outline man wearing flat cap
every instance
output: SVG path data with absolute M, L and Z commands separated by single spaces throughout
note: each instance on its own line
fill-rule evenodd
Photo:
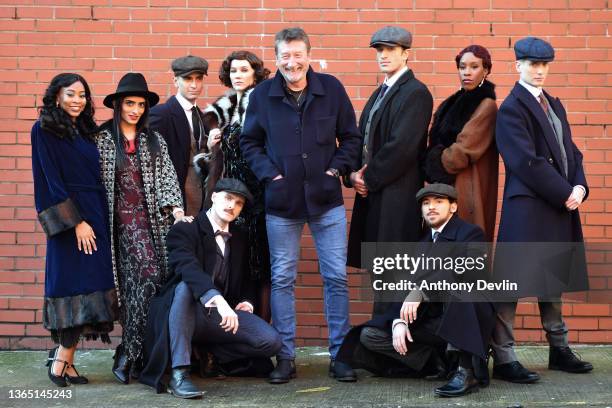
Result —
M 559 100 L 543 90 L 551 62 L 554 58 L 554 49 L 547 41 L 533 37 L 527 37 L 516 42 L 514 49 L 519 80 L 500 107 L 496 125 L 496 142 L 504 162 L 506 175 L 493 278 L 498 280 L 510 278 L 520 286 L 516 298 L 537 296 L 541 320 L 550 347 L 549 369 L 580 373 L 591 371 L 592 365 L 579 359 L 568 346 L 568 330 L 562 318 L 561 292 L 588 289 L 579 207 L 589 194 L 582 162 L 583 156 L 571 139 L 571 132 L 565 109 Z M 539 375 L 522 367 L 514 351 L 513 323 L 516 309 L 516 300 L 498 306 L 498 319 L 492 342 L 495 363 L 493 377 L 519 383 L 529 383 L 539 380 Z M 546 250 L 538 254 L 541 259 L 525 256 L 528 248 L 541 243 L 574 243 L 576 249 L 566 263 L 555 259 L 544 259 Z M 551 288 L 550 284 L 555 276 L 566 276 L 567 290 Z M 521 255 L 511 251 L 516 245 L 523 246 Z M 519 244 L 504 245 L 508 242 Z M 558 265 L 552 267 L 551 261 Z
M 145 368 L 140 377 L 140 381 L 155 388 L 160 393 L 167 386 L 170 392 L 179 398 L 196 398 L 202 394 L 190 380 L 192 342 L 202 345 L 217 358 L 221 371 L 229 375 L 246 375 L 265 376 L 274 368 L 270 358 L 281 349 L 281 340 L 275 329 L 253 313 L 255 297 L 248 273 L 248 238 L 241 230 L 233 227 L 232 223 L 240 213 L 244 205 L 252 204 L 252 195 L 240 180 L 225 178 L 218 181 L 211 196 L 212 208 L 201 212 L 192 223 L 176 223 L 167 236 L 169 271 L 168 282 L 151 303 L 145 347 Z M 169 384 L 165 385 L 162 378 L 167 368 L 172 368 Z
M 201 143 L 206 144 L 206 130 L 203 125 L 202 112 L 196 103 L 203 90 L 203 77 L 207 75 L 208 63 L 204 58 L 188 55 L 174 60 L 171 65 L 174 77 L 174 84 L 177 89 L 177 94 L 169 98 L 165 103 L 157 105 L 151 109 L 150 118 L 150 127 L 160 132 L 167 143 L 170 157 L 175 167 L 180 187 L 184 198 L 186 215 L 196 216 L 202 207 L 202 187 L 200 177 L 196 174 L 192 161 L 194 155 L 199 151 Z
M 269 383 L 284 384 L 296 377 L 295 352 L 296 319 L 295 300 L 295 288 L 303 227 L 307 223 L 315 241 L 324 293 L 324 308 L 329 330 L 330 375 L 340 381 L 356 381 L 352 368 L 335 363 L 335 356 L 344 336 L 349 329 L 349 295 L 346 271 L 346 212 L 344 207 L 340 177 L 352 171 L 362 141 L 356 125 L 354 110 L 346 91 L 338 79 L 328 74 L 315 72 L 310 65 L 311 49 L 308 34 L 300 27 L 282 29 L 275 35 L 276 75 L 258 85 L 251 94 L 240 142 L 240 149 L 249 166 L 258 179 L 265 184 L 265 201 L 266 223 L 271 262 L 271 313 L 274 326 L 280 333 L 283 345 L 277 357 L 277 368 L 270 374 Z
M 414 199 L 416 192 L 423 186 L 424 176 L 419 165 L 419 159 L 426 147 L 428 128 L 432 112 L 433 102 L 432 96 L 426 86 L 416 78 L 407 63 L 412 42 L 412 34 L 401 27 L 387 26 L 375 32 L 371 37 L 370 46 L 376 50 L 376 58 L 380 71 L 385 77 L 382 85 L 376 89 L 369 99 L 360 117 L 359 127 L 364 139 L 354 172 L 344 179 L 346 185 L 355 189 L 356 193 L 349 235 L 347 264 L 361 269 L 361 242 L 417 242 L 422 232 L 420 213 L 417 203 Z M 387 304 L 375 302 L 374 313 L 382 313 Z
M 442 397 L 458 397 L 472 392 L 488 384 L 488 375 L 477 376 L 474 370 L 485 365 L 490 333 L 494 324 L 494 309 L 491 303 L 480 298 L 478 302 L 465 301 L 443 291 L 426 293 L 417 289 L 410 292 L 403 302 L 389 302 L 389 306 L 384 313 L 375 315 L 372 320 L 351 330 L 339 352 L 338 359 L 358 368 L 364 368 L 382 376 L 394 376 L 401 375 L 415 377 L 431 376 L 444 379 L 450 362 L 446 355 L 454 354 L 457 358 L 457 368 L 447 384 L 435 390 L 435 394 Z M 422 188 L 416 194 L 416 201 L 427 227 L 415 252 L 433 258 L 464 258 L 472 255 L 474 250 L 480 255 L 485 238 L 482 229 L 459 218 L 457 212 L 457 192 L 453 186 L 440 183 L 435 183 Z M 424 271 L 419 270 L 409 278 L 419 287 L 421 282 L 465 280 L 475 281 L 477 277 L 455 278 L 453 271 L 447 272 L 438 270 Z

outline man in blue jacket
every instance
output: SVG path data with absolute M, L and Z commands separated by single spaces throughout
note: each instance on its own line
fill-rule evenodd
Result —
M 497 280 L 507 278 L 520 284 L 517 297 L 537 296 L 541 319 L 550 346 L 549 369 L 580 373 L 591 371 L 592 365 L 579 359 L 568 346 L 568 330 L 562 318 L 560 292 L 584 290 L 588 288 L 580 217 L 578 208 L 588 195 L 588 188 L 582 163 L 583 156 L 572 140 L 566 113 L 559 99 L 542 90 L 549 70 L 549 64 L 554 58 L 554 49 L 549 43 L 538 38 L 528 37 L 515 43 L 516 68 L 521 77 L 499 109 L 496 126 L 496 142 L 504 162 L 506 177 L 495 261 L 494 276 Z M 499 304 L 497 326 L 493 334 L 492 345 L 495 363 L 493 376 L 510 382 L 529 383 L 537 381 L 539 376 L 523 367 L 514 352 L 513 324 L 516 310 L 516 300 Z M 552 242 L 556 248 L 571 246 L 572 250 L 567 262 L 563 262 L 559 256 L 550 257 L 547 248 L 553 248 Z M 553 288 L 554 276 L 563 276 L 567 284 Z M 534 243 L 549 243 L 545 247 Z
M 348 292 L 346 272 L 346 217 L 339 177 L 354 172 L 361 145 L 361 137 L 356 125 L 354 109 L 342 84 L 334 76 L 314 72 L 310 65 L 310 43 L 307 34 L 300 28 L 287 28 L 275 35 L 275 47 L 277 71 L 275 77 L 260 84 L 251 94 L 240 145 L 243 154 L 254 173 L 265 185 L 266 226 L 268 234 L 272 267 L 271 311 L 274 324 L 282 339 L 282 348 L 277 357 L 277 368 L 271 373 L 269 381 L 274 384 L 285 383 L 295 376 L 295 300 L 294 289 L 297 272 L 300 239 L 304 224 L 308 224 L 316 245 L 324 288 L 325 312 L 329 329 L 330 375 L 341 381 L 355 381 L 356 377 L 352 369 L 345 364 L 333 361 L 349 327 Z

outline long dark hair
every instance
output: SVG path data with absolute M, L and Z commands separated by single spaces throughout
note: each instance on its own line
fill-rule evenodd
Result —
M 47 88 L 43 97 L 43 105 L 40 109 L 40 117 L 41 127 L 58 137 L 63 138 L 67 137 L 73 139 L 79 134 L 88 140 L 93 141 L 98 128 L 95 122 L 94 115 L 95 111 L 91 96 L 91 92 L 87 82 L 81 75 L 74 73 L 61 73 L 54 77 Z M 86 104 L 84 109 L 77 118 L 74 124 L 70 117 L 57 103 L 57 97 L 62 88 L 69 86 L 77 82 L 82 82 L 86 96 Z
M 127 158 L 125 151 L 125 147 L 126 139 L 121 130 L 121 117 L 123 100 L 131 96 L 141 96 L 139 95 L 119 95 L 114 101 L 113 114 L 113 118 L 104 124 L 102 128 L 109 129 L 112 135 L 116 151 L 116 167 L 121 169 L 125 166 Z M 148 118 L 150 109 L 148 100 L 145 96 L 145 110 L 136 125 L 136 141 L 141 133 L 147 134 L 147 148 L 154 159 L 160 152 L 160 146 L 158 138 L 148 129 Z

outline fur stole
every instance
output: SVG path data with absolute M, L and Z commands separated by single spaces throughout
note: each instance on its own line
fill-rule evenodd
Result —
M 243 95 L 238 103 L 237 93 L 233 90 L 229 91 L 207 107 L 203 112 L 203 124 L 208 131 L 215 128 L 219 128 L 222 132 L 229 125 L 237 123 L 241 126 L 243 125 L 250 94 L 254 88 L 249 88 Z M 222 177 L 224 165 L 223 153 L 220 147 L 222 143 L 217 143 L 210 152 L 206 145 L 201 146 L 201 152 L 193 157 L 194 168 L 196 172 L 202 180 L 205 186 L 205 193 L 204 208 L 210 207 L 210 196 L 217 181 Z M 235 117 L 236 109 L 238 114 L 237 118 Z
M 243 95 L 238 105 L 237 94 L 234 90 L 231 90 L 211 104 L 203 111 L 204 123 L 207 129 L 218 128 L 222 130 L 228 125 L 231 124 L 236 109 L 238 109 L 238 114 L 240 125 L 243 125 L 250 94 L 254 88 L 249 88 Z

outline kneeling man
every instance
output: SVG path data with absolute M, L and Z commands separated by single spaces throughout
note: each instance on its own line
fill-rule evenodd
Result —
M 167 237 L 168 255 L 170 274 L 168 282 L 151 304 L 145 349 L 145 367 L 139 381 L 156 388 L 157 392 L 163 392 L 162 377 L 170 363 L 172 371 L 167 391 L 180 398 L 195 398 L 203 395 L 192 382 L 189 376 L 192 352 L 192 343 L 203 344 L 217 359 L 220 365 L 251 359 L 249 364 L 272 368 L 269 358 L 279 352 L 281 343 L 278 333 L 269 325 L 253 313 L 253 287 L 250 283 L 245 262 L 248 258 L 248 242 L 246 236 L 230 224 L 240 213 L 246 202 L 252 201 L 252 196 L 244 184 L 238 180 L 226 178 L 219 180 L 211 197 L 213 206 L 207 211 L 202 211 L 192 223 L 179 223 L 173 226 Z
M 360 327 L 355 328 L 347 335 L 338 355 L 338 360 L 345 362 L 356 368 L 364 368 L 379 374 L 390 376 L 401 375 L 415 377 L 431 376 L 441 378 L 446 376 L 446 361 L 444 351 L 451 352 L 458 357 L 457 366 L 447 384 L 434 390 L 439 397 L 455 397 L 467 394 L 487 385 L 489 381 L 485 360 L 490 336 L 494 323 L 495 309 L 491 303 L 475 294 L 468 301 L 459 294 L 451 292 L 425 293 L 419 290 L 412 290 L 404 301 L 392 304 L 383 315 L 374 315 L 372 320 Z M 450 256 L 454 257 L 465 256 L 468 246 L 451 244 L 456 243 L 481 243 L 486 239 L 481 228 L 463 221 L 455 214 L 457 210 L 457 193 L 453 186 L 437 183 L 422 188 L 416 195 L 427 228 L 421 247 L 428 257 Z M 426 278 L 449 275 L 438 271 L 431 271 Z M 427 298 L 433 300 L 436 296 L 441 302 L 423 302 Z M 474 248 L 483 248 L 480 244 Z

